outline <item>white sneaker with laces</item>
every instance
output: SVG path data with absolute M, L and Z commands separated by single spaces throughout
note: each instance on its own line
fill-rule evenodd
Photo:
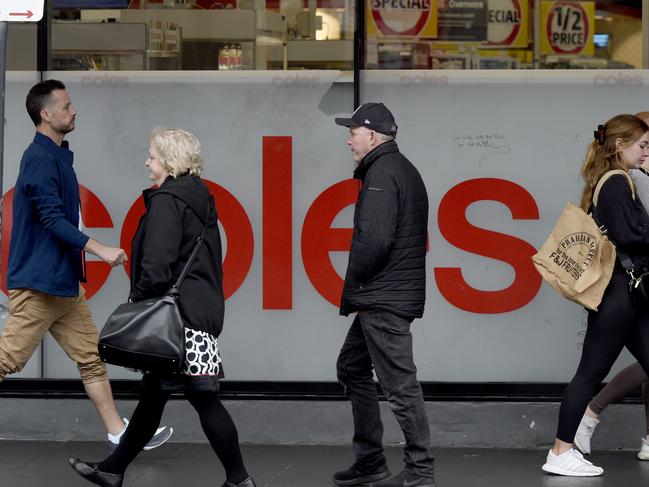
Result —
M 165 426 L 162 426 L 157 429 L 154 435 L 148 443 L 142 448 L 146 451 L 154 449 L 163 444 L 173 435 L 173 428 Z M 119 443 L 129 423 L 129 419 L 122 418 L 125 428 L 121 432 L 116 435 L 108 434 L 108 443 L 111 449 L 114 449 Z
M 587 455 L 591 453 L 591 438 L 596 428 L 600 421 L 597 419 L 587 415 L 583 415 L 574 439 L 574 444 L 583 454 Z
M 589 477 L 601 475 L 604 471 L 601 467 L 597 467 L 585 459 L 581 453 L 572 448 L 559 455 L 555 455 L 550 449 L 545 463 L 542 468 L 543 471 L 558 475 L 580 477 Z
M 649 460 L 649 442 L 646 438 L 641 438 L 641 447 L 637 455 L 638 459 L 643 460 Z

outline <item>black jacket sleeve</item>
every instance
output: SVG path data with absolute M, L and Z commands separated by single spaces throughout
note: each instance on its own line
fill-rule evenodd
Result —
M 396 235 L 398 208 L 398 188 L 393 177 L 384 171 L 375 170 L 368 174 L 363 182 L 363 195 L 356 217 L 354 236 L 352 242 L 349 261 L 349 273 L 353 280 L 358 284 L 368 283 L 381 269 L 387 260 Z
M 616 246 L 629 251 L 640 250 L 649 251 L 649 227 L 643 213 L 643 208 L 635 203 L 628 180 L 622 175 L 615 175 L 605 182 L 600 192 L 597 206 L 595 210 L 598 221 L 606 228 L 609 236 Z
M 142 246 L 141 271 L 132 293 L 135 298 L 143 298 L 160 296 L 167 292 L 173 284 L 173 269 L 178 260 L 180 247 L 183 236 L 182 214 L 173 196 L 166 194 L 159 194 L 151 199 L 145 220 L 144 239 Z

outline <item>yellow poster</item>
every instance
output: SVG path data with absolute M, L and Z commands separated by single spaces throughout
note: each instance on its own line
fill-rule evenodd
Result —
M 540 29 L 541 37 L 540 54 L 545 55 L 579 55 L 590 56 L 594 55 L 594 44 L 593 40 L 594 28 L 595 7 L 593 1 L 573 1 L 558 0 L 554 1 L 541 1 L 541 24 Z
M 501 47 L 506 48 L 525 48 L 529 45 L 528 33 L 529 15 L 528 0 L 489 0 L 488 7 L 487 41 L 483 46 L 491 48 Z
M 403 38 L 407 37 L 426 38 L 435 38 L 437 34 L 437 0 L 367 0 L 367 39 L 388 38 Z

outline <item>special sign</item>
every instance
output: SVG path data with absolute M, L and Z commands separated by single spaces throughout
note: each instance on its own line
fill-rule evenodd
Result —
M 593 33 L 593 24 L 595 12 L 594 2 L 562 1 L 542 1 L 541 8 L 542 25 L 546 26 L 542 30 L 541 41 L 541 54 L 588 55 L 592 56 L 594 52 Z
M 528 47 L 528 2 L 525 0 L 490 0 L 488 4 L 488 11 L 487 40 L 485 44 L 491 47 Z
M 386 37 L 428 37 L 433 38 L 437 36 L 437 0 L 368 0 L 367 17 L 367 34 L 369 38 Z

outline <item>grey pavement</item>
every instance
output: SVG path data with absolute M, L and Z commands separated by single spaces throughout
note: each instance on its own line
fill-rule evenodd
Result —
M 594 452 L 591 458 L 606 469 L 603 477 L 580 479 L 551 476 L 540 471 L 546 451 L 529 450 L 444 448 L 436 451 L 438 487 L 524 487 L 531 486 L 554 487 L 632 487 L 649 485 L 649 462 L 638 461 L 633 450 Z M 78 456 L 89 461 L 102 459 L 109 452 L 106 444 L 97 442 L 0 441 L 0 487 L 80 487 L 93 485 L 76 476 L 67 463 L 68 456 Z M 354 461 L 351 446 L 273 446 L 243 445 L 243 452 L 245 460 L 259 487 L 318 487 L 331 486 L 330 476 L 334 471 L 348 466 Z M 221 487 L 224 476 L 223 471 L 209 445 L 196 443 L 169 443 L 155 450 L 142 453 L 127 471 L 124 487 Z M 401 448 L 391 447 L 386 450 L 390 469 L 395 473 L 401 469 Z

